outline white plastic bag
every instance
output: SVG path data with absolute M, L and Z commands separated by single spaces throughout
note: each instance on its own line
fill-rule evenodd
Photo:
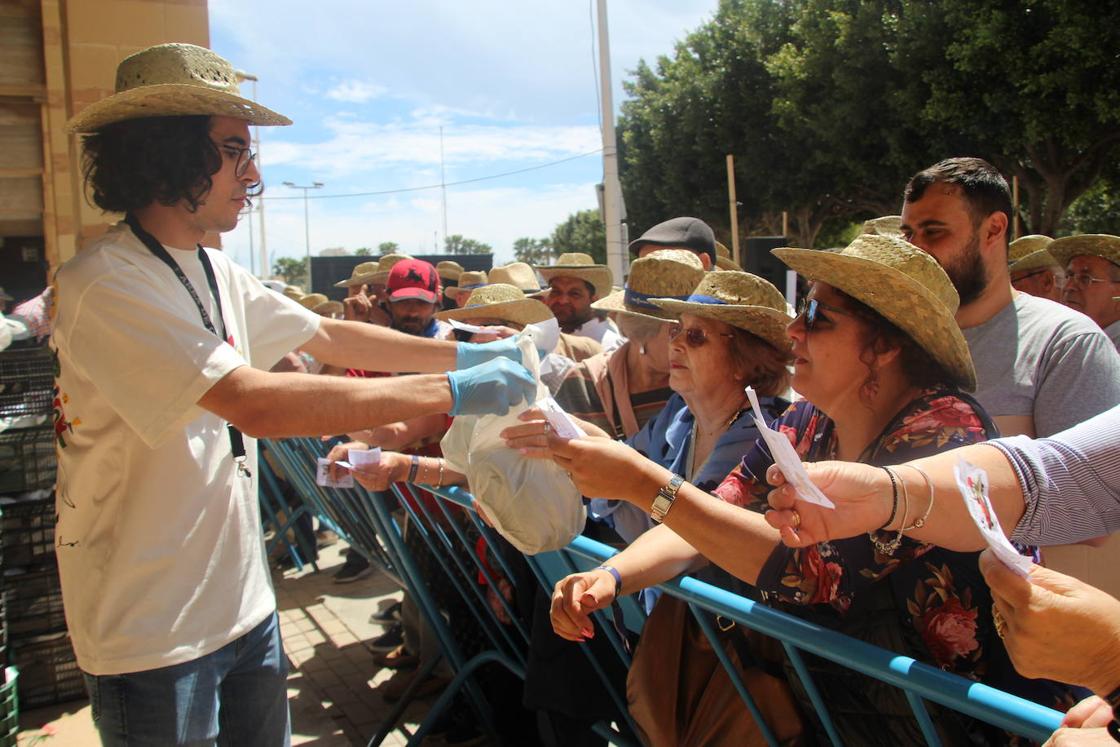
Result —
M 539 331 L 530 327 L 519 335 L 518 343 L 525 367 L 538 381 L 537 393 L 533 403 L 523 403 L 510 409 L 506 415 L 458 416 L 440 443 L 449 467 L 466 475 L 472 493 L 499 533 L 520 551 L 529 555 L 558 549 L 568 544 L 582 531 L 585 521 L 585 511 L 580 492 L 557 464 L 549 460 L 529 458 L 506 446 L 499 434 L 508 426 L 519 424 L 518 415 L 531 408 L 536 401 L 549 397 L 548 388 L 540 382 L 538 353 L 534 342 Z

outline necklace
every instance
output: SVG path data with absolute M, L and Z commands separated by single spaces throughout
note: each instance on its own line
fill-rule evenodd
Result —
M 686 466 L 688 470 L 686 477 L 690 482 L 697 471 L 699 471 L 695 463 L 696 449 L 696 445 L 698 438 L 698 420 L 694 415 L 694 420 L 691 433 L 686 461 Z M 703 435 L 707 436 L 717 435 L 727 430 L 737 421 L 744 411 L 741 402 L 739 408 L 735 410 L 725 423 L 715 430 Z

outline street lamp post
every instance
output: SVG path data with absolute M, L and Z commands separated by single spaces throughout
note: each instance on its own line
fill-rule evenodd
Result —
M 289 181 L 284 181 L 283 185 L 293 189 L 303 190 L 304 195 L 305 215 L 305 245 L 307 268 L 307 293 L 313 292 L 311 261 L 309 233 L 309 199 L 308 194 L 309 190 L 322 188 L 325 183 L 315 181 L 310 185 L 298 185 Z

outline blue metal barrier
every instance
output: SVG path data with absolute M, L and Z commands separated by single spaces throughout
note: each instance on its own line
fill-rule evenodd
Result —
M 1036 741 L 1045 741 L 1060 724 L 1062 713 L 814 624 L 685 575 L 658 587 L 664 592 L 686 601 L 719 656 L 724 649 L 705 613 L 720 615 L 781 642 L 833 745 L 841 745 L 840 737 L 803 661 L 802 652 L 810 653 L 903 690 L 928 745 L 941 744 L 925 704 L 926 700 Z M 324 491 L 314 490 L 328 515 L 345 515 L 344 524 L 354 523 L 354 535 L 369 543 L 369 535 L 382 538 L 387 564 L 400 570 L 400 577 L 437 633 L 444 655 L 457 675 L 408 744 L 419 742 L 462 687 L 485 724 L 493 717 L 471 680 L 477 667 L 494 661 L 523 679 L 528 634 L 520 624 L 502 626 L 477 588 L 459 589 L 492 647 L 469 658 L 462 652 L 417 570 L 384 495 L 360 491 Z M 461 525 L 451 517 L 461 509 L 489 546 L 494 547 L 493 531 L 482 523 L 473 509 L 473 496 L 458 488 L 424 488 L 439 497 L 440 515 L 435 515 L 419 501 L 411 505 L 397 486 L 393 486 L 407 517 L 449 578 L 479 572 L 495 590 L 493 572 L 475 555 Z M 597 566 L 616 553 L 613 548 L 582 536 L 560 551 L 526 558 L 532 571 L 548 593 L 563 575 Z M 288 459 L 299 453 L 307 457 L 301 466 L 285 464 L 285 470 L 298 469 L 314 483 L 315 456 L 321 455 L 323 446 L 307 439 L 298 441 L 294 448 L 280 449 Z M 721 662 L 769 744 L 777 744 L 731 662 L 721 655 Z M 629 656 L 609 619 L 602 611 L 594 613 L 622 662 L 629 665 Z M 599 662 L 587 657 L 624 718 L 628 719 L 625 694 L 615 691 Z M 406 697 L 369 744 L 379 744 L 391 731 L 411 698 Z M 626 626 L 637 632 L 643 616 L 630 598 L 624 602 Z M 607 724 L 598 724 L 595 730 L 616 743 L 628 743 L 624 736 Z M 468 546 L 471 566 L 455 550 L 455 544 Z M 507 616 L 518 620 L 503 600 Z M 513 583 L 509 567 L 501 571 Z M 417 495 L 408 487 L 409 498 Z

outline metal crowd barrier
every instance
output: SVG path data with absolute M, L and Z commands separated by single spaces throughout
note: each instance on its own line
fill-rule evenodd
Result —
M 497 590 L 492 570 L 479 558 L 465 532 L 471 526 L 491 549 L 498 546 L 495 533 L 473 511 L 473 497 L 463 489 L 425 489 L 437 496 L 438 515 L 417 499 L 413 486 L 393 487 L 397 502 L 387 494 L 353 490 L 324 490 L 314 484 L 315 459 L 327 450 L 321 443 L 306 438 L 269 442 L 299 490 L 319 516 L 368 557 L 394 575 L 415 598 L 426 620 L 434 629 L 455 676 L 408 742 L 417 745 L 461 691 L 479 716 L 483 726 L 493 731 L 493 714 L 472 678 L 483 665 L 495 662 L 523 680 L 530 635 L 501 594 L 497 596 L 512 624 L 504 626 L 492 611 L 478 583 L 454 583 L 486 638 L 490 648 L 469 655 L 458 645 L 418 569 L 393 512 L 397 503 L 436 560 L 445 579 L 473 579 L 478 573 Z M 1041 743 L 1060 725 L 1062 713 L 814 624 L 685 575 L 660 586 L 661 591 L 686 601 L 769 745 L 778 744 L 730 660 L 709 618 L 716 614 L 780 641 L 811 701 L 832 745 L 842 744 L 825 703 L 814 684 L 801 654 L 805 651 L 903 690 L 928 745 L 942 744 L 926 707 L 926 700 Z M 618 551 L 580 535 L 566 549 L 525 558 L 533 573 L 549 595 L 555 582 L 567 574 L 596 567 Z M 596 724 L 595 731 L 617 744 L 631 744 L 635 730 L 627 711 L 625 694 L 613 687 L 600 662 L 581 647 L 626 724 Z M 630 655 L 606 610 L 594 613 L 618 657 L 628 667 Z M 411 687 L 368 744 L 380 744 L 391 732 L 411 700 Z M 644 616 L 630 597 L 623 604 L 625 627 L 638 632 Z M 492 552 L 504 577 L 513 584 L 514 575 L 499 552 Z M 432 661 L 414 682 L 416 687 L 439 661 Z

